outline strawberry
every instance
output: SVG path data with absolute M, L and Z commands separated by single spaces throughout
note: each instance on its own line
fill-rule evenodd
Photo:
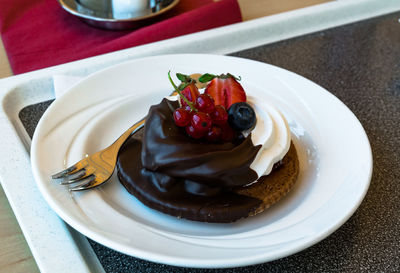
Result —
M 180 73 L 176 73 L 177 78 L 181 81 L 181 83 L 179 87 L 177 87 L 181 92 L 184 97 L 186 97 L 189 102 L 193 102 L 194 103 L 196 99 L 200 94 L 196 85 L 196 81 L 189 76 Z M 181 106 L 184 107 L 188 105 L 181 96 L 180 100 Z
M 200 94 L 197 87 L 196 87 L 195 83 L 191 83 L 188 85 L 181 91 L 182 93 L 189 101 L 194 103 L 196 99 Z M 180 102 L 182 106 L 183 107 L 187 106 L 187 103 L 181 98 L 180 97 Z
M 199 81 L 211 81 L 206 88 L 204 93 L 212 96 L 215 102 L 215 105 L 222 105 L 227 109 L 233 104 L 239 102 L 246 102 L 246 94 L 242 86 L 237 80 L 237 78 L 232 75 L 228 73 L 229 74 L 223 74 L 219 76 L 209 74 L 205 74 L 201 77 L 200 77 Z

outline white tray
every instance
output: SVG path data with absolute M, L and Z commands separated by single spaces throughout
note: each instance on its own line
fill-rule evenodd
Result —
M 171 53 L 203 53 L 226 54 L 334 27 L 400 10 L 400 0 L 341 0 L 319 5 L 206 31 L 120 51 L 20 75 L 0 80 L 0 129 L 1 133 L 0 150 L 0 181 L 41 272 L 104 272 L 102 267 L 85 237 L 66 225 L 47 205 L 38 190 L 32 176 L 29 157 L 30 139 L 18 117 L 19 111 L 25 106 L 54 98 L 52 76 L 57 74 L 85 76 L 105 67 L 139 57 Z

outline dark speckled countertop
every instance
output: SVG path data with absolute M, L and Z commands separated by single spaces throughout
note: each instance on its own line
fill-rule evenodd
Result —
M 373 152 L 374 162 L 373 176 L 369 190 L 360 207 L 346 223 L 325 240 L 297 254 L 275 261 L 263 264 L 240 268 L 210 270 L 183 268 L 157 264 L 141 260 L 121 254 L 89 240 L 106 272 L 295 272 L 400 272 L 400 50 L 400 13 L 396 13 L 300 37 L 235 53 L 232 55 L 273 64 L 297 73 L 319 84 L 334 94 L 350 108 L 361 122 L 369 138 Z M 31 135 L 38 120 L 49 102 L 27 107 L 20 113 L 20 117 Z

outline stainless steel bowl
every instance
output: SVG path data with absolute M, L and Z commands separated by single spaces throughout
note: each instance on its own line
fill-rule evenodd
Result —
M 95 27 L 116 30 L 130 29 L 140 27 L 145 22 L 173 8 L 180 0 L 57 0 L 65 10 L 74 15 L 77 16 L 87 23 Z

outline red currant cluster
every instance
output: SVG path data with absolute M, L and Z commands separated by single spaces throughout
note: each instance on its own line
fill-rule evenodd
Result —
M 220 105 L 215 105 L 214 100 L 209 94 L 198 94 L 187 92 L 182 92 L 183 94 L 191 105 L 184 101 L 186 100 L 181 99 L 181 107 L 175 110 L 173 114 L 175 124 L 180 127 L 184 127 L 189 136 L 196 139 L 204 138 L 208 141 L 212 142 L 223 141 L 232 141 L 237 133 L 228 125 L 228 114 L 225 108 Z

